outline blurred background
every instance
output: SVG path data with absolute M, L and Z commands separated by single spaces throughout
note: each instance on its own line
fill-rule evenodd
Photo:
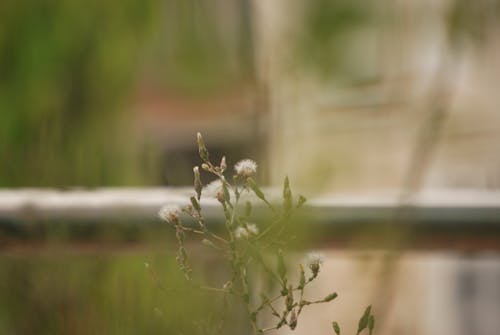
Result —
M 2 0 L 0 6 L 0 193 L 0 334 L 68 334 L 207 333 L 211 326 L 192 322 L 208 311 L 192 308 L 195 299 L 212 297 L 187 297 L 173 259 L 175 248 L 171 231 L 155 223 L 155 207 L 148 208 L 140 215 L 103 216 L 75 211 L 39 192 L 56 192 L 62 199 L 79 191 L 94 200 L 100 190 L 112 188 L 116 194 L 128 190 L 175 191 L 192 184 L 192 166 L 199 163 L 194 135 L 200 130 L 213 157 L 227 156 L 229 165 L 246 156 L 259 162 L 258 181 L 273 188 L 288 174 L 294 187 L 330 209 L 336 206 L 345 211 L 339 231 L 333 216 L 322 219 L 332 226 L 303 248 L 323 249 L 327 257 L 322 281 L 315 289 L 329 291 L 333 284 L 343 299 L 308 314 L 296 333 L 331 334 L 330 321 L 335 318 L 352 330 L 365 305 L 373 303 L 379 334 L 495 334 L 500 330 L 500 216 L 500 120 L 498 88 L 500 81 L 500 2 L 496 0 L 383 1 L 339 0 L 152 0 L 62 1 Z M 353 202 L 369 207 L 389 199 L 390 216 L 370 218 L 368 226 L 359 224 L 359 211 L 350 207 Z M 402 209 L 421 199 L 427 208 L 442 208 L 443 218 L 427 211 L 419 219 Z M 36 204 L 46 200 L 60 216 L 39 217 Z M 180 291 L 159 293 L 158 280 L 165 287 L 181 287 Z M 413 221 L 424 222 L 425 233 L 415 231 Z M 445 227 L 438 225 L 445 216 Z

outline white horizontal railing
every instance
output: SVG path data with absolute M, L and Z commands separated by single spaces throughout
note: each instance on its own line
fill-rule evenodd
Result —
M 42 189 L 0 189 L 0 219 L 13 219 L 22 220 L 26 218 L 49 219 L 71 219 L 132 218 L 155 219 L 159 208 L 164 204 L 169 203 L 181 205 L 189 203 L 189 197 L 193 192 L 191 188 L 105 188 L 101 189 L 78 189 L 64 190 Z M 477 190 L 427 191 L 417 196 L 411 204 L 412 212 L 417 221 L 433 222 L 490 223 L 500 223 L 500 192 L 492 192 Z M 345 194 L 333 194 L 313 198 L 308 201 L 308 207 L 315 219 L 322 222 L 351 221 L 377 221 L 389 217 L 401 207 L 396 192 L 379 191 L 367 195 Z M 202 205 L 207 216 L 214 218 L 222 218 L 223 214 L 216 200 L 202 197 Z M 275 189 L 267 189 L 271 199 L 279 200 L 280 191 Z

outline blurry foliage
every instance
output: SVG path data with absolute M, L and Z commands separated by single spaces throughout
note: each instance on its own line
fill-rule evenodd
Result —
M 220 0 L 171 0 L 166 2 L 165 17 L 160 28 L 157 33 L 156 42 L 153 47 L 152 61 L 150 70 L 154 72 L 159 70 L 161 82 L 167 87 L 193 95 L 206 94 L 229 85 L 237 81 L 251 79 L 253 67 L 253 55 L 250 31 L 250 9 L 248 1 L 243 0 L 231 2 Z
M 190 289 L 179 276 L 174 262 L 165 261 L 165 254 L 158 254 L 154 257 L 128 253 L 115 255 L 70 254 L 66 255 L 48 252 L 36 256 L 32 254 L 28 256 L 0 256 L 0 333 L 5 334 L 180 334 L 205 334 L 216 309 L 212 293 L 201 293 Z M 149 263 L 149 269 L 145 267 L 145 262 Z M 203 320 L 199 324 L 193 320 Z
M 161 151 L 155 144 L 141 143 L 132 112 L 136 107 L 133 100 L 139 85 L 151 86 L 170 93 L 185 95 L 190 99 L 226 88 L 253 82 L 254 56 L 252 33 L 252 6 L 249 0 L 145 0 L 100 1 L 67 0 L 49 0 L 40 2 L 29 0 L 5 0 L 0 2 L 0 174 L 0 187 L 31 186 L 91 186 L 152 184 L 160 182 Z M 358 0 L 310 0 L 302 2 L 302 13 L 295 25 L 293 58 L 298 68 L 314 71 L 322 78 L 348 81 L 365 80 L 378 71 L 376 53 L 378 28 L 389 19 L 380 13 L 396 13 L 379 5 Z M 486 40 L 489 27 L 497 24 L 500 7 L 498 0 L 473 2 L 458 0 L 450 3 L 447 21 L 450 39 L 457 45 L 468 38 L 478 43 Z
M 146 167 L 150 158 L 158 157 L 156 147 L 143 151 L 133 124 L 134 93 L 143 81 L 190 93 L 207 92 L 240 76 L 242 68 L 250 69 L 249 20 L 248 2 L 242 1 L 232 6 L 230 25 L 224 21 L 224 9 L 228 2 L 219 1 L 170 0 L 165 2 L 154 0 L 141 1 L 137 0 L 108 1 L 52 0 L 39 2 L 27 0 L 7 0 L 0 3 L 0 140 L 0 187 L 23 186 L 97 186 L 152 183 L 158 182 L 157 170 Z
M 93 185 L 118 184 L 133 176 L 133 167 L 129 156 L 131 149 L 125 139 L 128 129 L 126 122 L 128 95 L 132 87 L 140 48 L 153 16 L 154 3 L 134 0 L 116 1 L 29 1 L 7 0 L 0 3 L 0 74 L 0 186 Z
M 500 13 L 500 1 L 496 0 L 491 1 L 487 0 L 472 1 L 462 0 L 456 0 L 451 4 L 447 19 L 448 29 L 448 36 L 453 45 L 457 47 L 462 45 L 467 40 L 474 42 L 477 46 L 481 46 L 485 41 L 488 33 L 488 29 L 493 25 L 498 25 Z
M 299 65 L 312 70 L 324 77 L 329 78 L 333 76 L 344 78 L 349 78 L 358 75 L 358 68 L 352 64 L 352 51 L 353 43 L 359 43 L 355 35 L 359 30 L 368 28 L 373 29 L 376 18 L 373 5 L 361 0 L 350 1 L 346 0 L 312 0 L 305 3 L 305 13 L 300 27 L 296 53 L 299 59 Z

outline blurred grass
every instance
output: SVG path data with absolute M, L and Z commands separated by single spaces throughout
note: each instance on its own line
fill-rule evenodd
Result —
M 124 180 L 137 181 L 136 165 L 130 157 L 132 150 L 130 120 L 129 94 L 134 85 L 139 59 L 139 51 L 154 19 L 154 1 L 139 2 L 134 0 L 116 1 L 15 1 L 7 0 L 0 3 L 0 15 L 2 22 L 0 29 L 0 124 L 0 157 L 9 157 L 0 163 L 0 186 L 51 186 L 84 185 L 88 186 L 118 184 Z
M 345 0 L 311 0 L 304 3 L 304 15 L 299 22 L 299 33 L 295 43 L 296 67 L 312 71 L 322 79 L 331 80 L 355 81 L 362 79 L 366 80 L 365 64 L 369 59 L 358 55 L 361 49 L 365 54 L 369 48 L 362 49 L 365 40 L 359 38 L 360 34 L 364 36 L 377 33 L 380 18 L 376 5 L 357 0 L 353 1 Z
M 203 334 L 208 328 L 210 318 L 217 310 L 217 303 L 213 294 L 204 294 L 189 289 L 180 274 L 172 254 L 157 252 L 153 254 L 132 252 L 114 254 L 53 252 L 49 251 L 35 254 L 0 255 L 0 333 L 5 334 Z M 145 262 L 149 262 L 151 273 L 145 266 Z
M 41 187 L 147 185 L 158 184 L 161 175 L 159 162 L 148 162 L 159 158 L 162 147 L 153 146 L 144 151 L 146 144 L 137 121 L 140 110 L 139 92 L 144 87 L 185 94 L 191 99 L 200 94 L 208 94 L 250 75 L 247 69 L 251 64 L 248 10 L 240 6 L 229 6 L 229 13 L 243 20 L 224 20 L 227 3 L 206 1 L 108 0 L 104 1 L 54 0 L 40 2 L 29 0 L 8 0 L 0 2 L 0 157 L 5 158 L 0 161 L 0 187 L 16 187 L 20 186 Z

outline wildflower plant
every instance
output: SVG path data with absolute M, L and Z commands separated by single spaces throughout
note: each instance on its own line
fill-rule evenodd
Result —
M 306 298 L 305 291 L 308 285 L 318 277 L 324 257 L 316 253 L 310 254 L 304 264 L 298 264 L 295 273 L 291 272 L 285 261 L 285 256 L 282 249 L 286 241 L 286 228 L 291 216 L 305 204 L 306 198 L 300 195 L 295 199 L 292 194 L 288 177 L 284 179 L 282 204 L 277 205 L 270 202 L 255 180 L 257 165 L 253 160 L 245 159 L 235 164 L 231 180 L 225 177 L 230 173 L 224 156 L 218 165 L 212 162 L 202 136 L 198 132 L 197 137 L 199 155 L 202 161 L 201 166 L 193 167 L 195 195 L 191 196 L 189 204 L 181 208 L 177 206 L 166 205 L 159 210 L 159 217 L 171 225 L 175 229 L 178 246 L 177 262 L 187 281 L 195 287 L 200 289 L 220 292 L 225 298 L 230 295 L 236 297 L 243 303 L 254 334 L 261 334 L 287 326 L 292 330 L 296 328 L 301 314 L 306 307 L 315 304 L 329 303 L 339 295 L 333 292 L 319 299 Z M 195 284 L 186 246 L 186 233 L 199 236 L 201 243 L 221 254 L 228 263 L 230 272 L 226 281 L 217 286 L 204 286 Z M 202 194 L 217 199 L 224 214 L 224 229 L 220 230 L 209 226 L 203 214 L 201 203 Z M 254 216 L 254 205 L 251 199 L 261 202 L 270 213 L 272 218 L 271 222 L 266 224 L 256 224 Z M 357 335 L 367 328 L 372 334 L 374 323 L 374 319 L 369 306 L 360 321 Z M 202 185 L 201 170 L 217 178 L 207 185 Z M 194 224 L 184 223 L 181 219 L 181 212 L 194 219 Z M 263 287 L 263 282 L 274 282 L 274 291 Z M 335 334 L 340 335 L 340 328 L 337 322 L 333 322 L 332 327 Z M 271 324 L 264 325 L 265 321 Z

